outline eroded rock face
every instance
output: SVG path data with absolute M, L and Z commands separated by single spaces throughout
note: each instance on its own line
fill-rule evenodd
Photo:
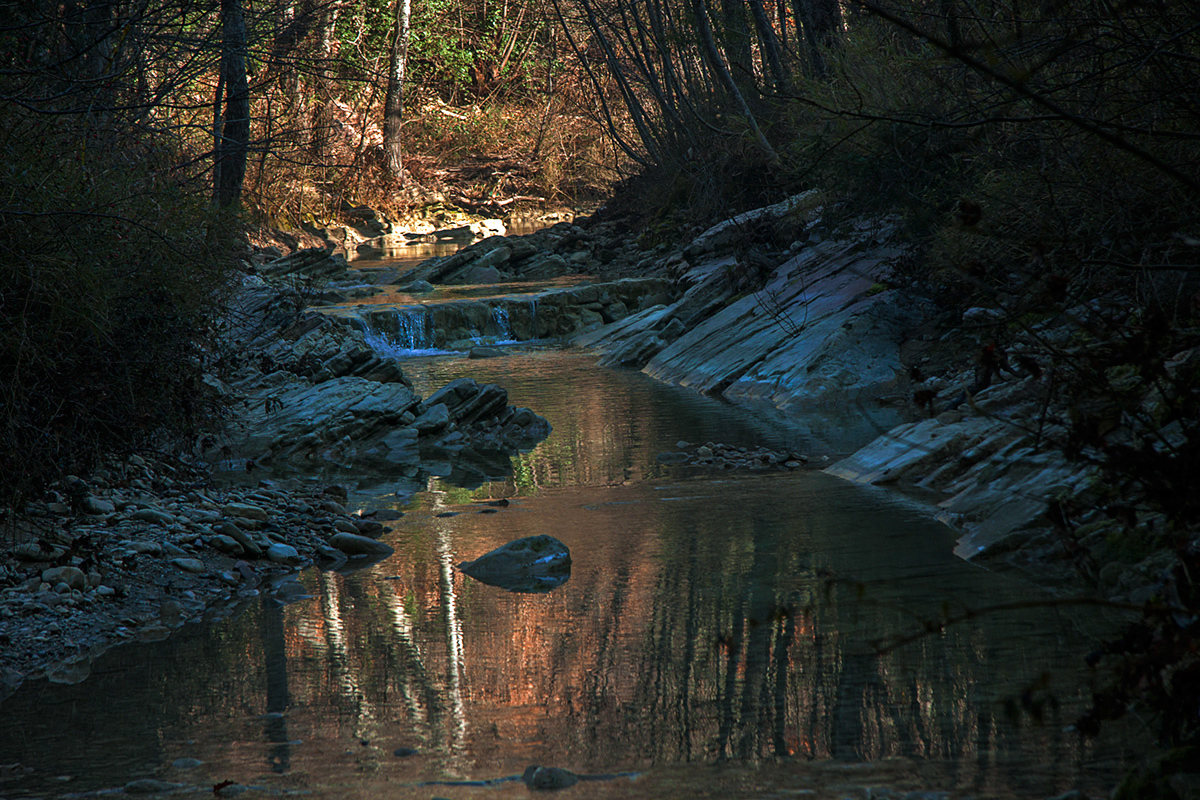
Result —
M 465 574 L 481 582 L 514 592 L 529 593 L 546 592 L 563 584 L 570 577 L 571 559 L 569 551 L 565 544 L 553 537 L 544 534 L 511 541 L 473 561 L 461 563 L 458 568 Z
M 730 228 L 715 226 L 688 249 L 695 263 L 683 270 L 678 284 L 685 290 L 678 300 L 635 313 L 575 342 L 604 351 L 603 363 L 640 368 L 657 379 L 736 400 L 766 401 L 781 409 L 812 409 L 897 394 L 905 372 L 899 351 L 908 331 L 922 321 L 926 310 L 921 302 L 885 288 L 892 266 L 906 251 L 895 241 L 896 227 L 885 222 L 866 226 L 841 238 L 818 241 L 775 259 L 764 255 L 748 260 L 739 254 L 721 254 L 719 245 Z M 746 286 L 746 271 L 752 269 L 764 274 Z

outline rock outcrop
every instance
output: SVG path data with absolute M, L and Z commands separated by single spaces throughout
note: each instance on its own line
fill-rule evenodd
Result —
M 683 290 L 678 301 L 648 308 L 600 331 L 577 338 L 575 343 L 603 351 L 602 363 L 636 367 L 661 380 L 739 401 L 765 401 L 781 409 L 812 410 L 848 403 L 889 404 L 904 396 L 907 381 L 900 351 L 908 331 L 922 323 L 922 302 L 887 288 L 894 265 L 906 252 L 894 224 L 886 221 L 861 224 L 850 236 L 811 242 L 792 255 L 782 254 L 763 276 L 751 277 L 753 290 L 745 291 L 747 270 L 763 270 L 754 259 L 713 248 L 713 240 L 721 241 L 722 226 L 698 239 L 697 263 L 683 270 L 678 283 Z

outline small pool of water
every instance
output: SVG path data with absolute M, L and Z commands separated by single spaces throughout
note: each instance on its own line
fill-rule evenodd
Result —
M 284 606 L 258 598 L 232 619 L 186 629 L 170 641 L 117 648 L 98 661 L 89 680 L 76 687 L 31 684 L 1 706 L 0 765 L 19 763 L 36 771 L 18 781 L 0 776 L 0 796 L 79 796 L 151 777 L 178 784 L 172 796 L 210 796 L 226 780 L 252 787 L 249 796 L 298 793 L 321 798 L 472 798 L 532 796 L 521 781 L 492 782 L 539 764 L 610 777 L 567 788 L 564 798 L 864 797 L 921 789 L 961 797 L 1048 797 L 1075 788 L 1097 795 L 1108 792 L 1126 757 L 1116 736 L 1089 743 L 1064 730 L 1089 697 L 1081 659 L 1107 625 L 1103 617 L 1054 606 L 1027 584 L 983 571 L 952 556 L 953 533 L 932 520 L 928 509 L 887 491 L 840 481 L 816 471 L 723 473 L 663 466 L 656 456 L 682 440 L 809 450 L 848 440 L 862 421 L 796 425 L 653 382 L 638 373 L 601 370 L 582 354 L 534 348 L 495 360 L 413 359 L 404 366 L 423 393 L 463 374 L 508 385 L 512 400 L 547 416 L 555 432 L 533 451 L 512 457 L 510 477 L 468 489 L 432 476 L 416 496 L 398 498 L 388 482 L 365 477 L 352 496 L 363 507 L 394 507 L 406 513 L 385 536 L 397 553 L 385 561 L 351 574 L 307 572 L 300 577 L 311 597 Z M 555 535 L 572 550 L 571 579 L 547 595 L 513 594 L 475 582 L 454 568 L 506 542 L 533 533 Z M 937 621 L 968 609 L 981 613 L 968 623 L 942 626 Z M 1033 600 L 1026 610 L 988 614 L 986 608 Z

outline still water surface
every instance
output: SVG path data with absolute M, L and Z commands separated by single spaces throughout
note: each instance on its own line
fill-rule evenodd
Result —
M 683 439 L 802 450 L 838 447 L 836 425 L 790 426 L 628 373 L 597 369 L 586 354 L 535 349 L 497 360 L 423 359 L 405 366 L 424 392 L 462 374 L 506 384 L 515 403 L 535 408 L 552 422 L 555 433 L 533 451 L 513 457 L 511 477 L 468 489 L 434 477 L 410 499 L 379 478 L 365 480 L 353 500 L 365 508 L 394 507 L 406 512 L 386 538 L 397 550 L 390 559 L 351 574 L 308 572 L 300 577 L 309 597 L 286 605 L 256 597 L 233 619 L 186 629 L 170 641 L 119 648 L 103 658 L 79 687 L 33 685 L 1 706 L 0 762 L 34 766 L 37 778 L 19 787 L 49 796 L 105 791 L 147 776 L 182 784 L 172 796 L 210 796 L 224 780 L 252 786 L 250 796 L 297 792 L 320 798 L 508 798 L 534 795 L 518 780 L 479 785 L 540 764 L 609 777 L 562 790 L 564 798 L 866 797 L 868 789 L 947 791 L 951 797 L 1047 797 L 1075 788 L 1099 794 L 1109 789 L 1122 761 L 1118 742 L 1084 743 L 1064 730 L 1087 696 L 1080 663 L 1104 621 L 1048 605 L 931 630 L 902 647 L 875 648 L 952 612 L 1041 597 L 1031 586 L 983 571 L 952 557 L 953 536 L 925 508 L 886 491 L 853 485 L 816 472 L 714 472 L 661 465 L 655 456 Z M 571 579 L 547 595 L 513 594 L 472 581 L 453 567 L 516 537 L 545 533 L 565 541 L 574 559 Z M 1006 712 L 1006 701 L 1024 697 L 1042 720 Z

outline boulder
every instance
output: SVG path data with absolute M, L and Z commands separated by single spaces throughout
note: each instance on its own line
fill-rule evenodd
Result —
M 413 425 L 420 434 L 435 433 L 447 427 L 452 421 L 449 409 L 445 403 L 437 403 L 427 407 L 425 411 L 417 417 Z
M 505 276 L 494 266 L 473 266 L 465 271 L 456 282 L 473 285 L 484 285 L 498 283 L 505 280 Z
M 560 541 L 548 535 L 537 535 L 512 541 L 488 553 L 473 561 L 461 563 L 458 568 L 465 574 L 481 582 L 514 592 L 529 593 L 547 592 L 566 582 L 570 575 L 571 559 L 568 548 Z
M 290 545 L 279 543 L 273 543 L 267 548 L 266 555 L 269 561 L 290 566 L 297 566 L 303 563 L 304 559 L 300 555 L 296 549 Z
M 53 586 L 59 583 L 65 583 L 73 590 L 84 591 L 87 587 L 87 576 L 82 570 L 73 566 L 61 566 L 44 570 L 41 575 L 41 580 Z

